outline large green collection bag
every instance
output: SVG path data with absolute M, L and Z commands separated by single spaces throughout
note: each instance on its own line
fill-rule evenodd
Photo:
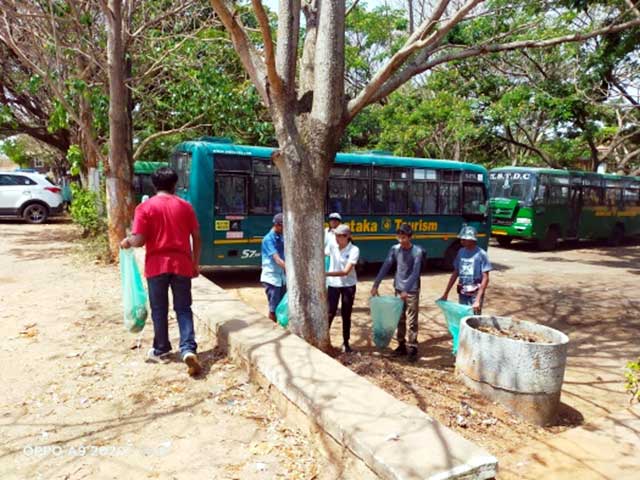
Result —
M 285 293 L 278 305 L 275 312 L 277 321 L 283 328 L 287 328 L 289 322 L 288 315 L 288 293 Z
M 148 314 L 147 305 L 147 295 L 143 285 L 143 280 L 138 268 L 133 249 L 120 249 L 119 255 L 124 315 L 124 327 L 133 334 L 139 332 L 144 328 L 146 319 Z
M 456 356 L 458 348 L 458 342 L 460 323 L 461 319 L 467 316 L 473 315 L 473 308 L 469 305 L 462 305 L 458 303 L 442 300 L 437 300 L 436 303 L 444 313 L 448 328 L 453 338 L 452 345 L 452 353 Z
M 384 348 L 388 346 L 398 325 L 400 317 L 402 313 L 404 302 L 399 297 L 391 296 L 375 296 L 370 298 L 370 307 L 373 326 L 373 338 L 375 345 L 379 348 Z

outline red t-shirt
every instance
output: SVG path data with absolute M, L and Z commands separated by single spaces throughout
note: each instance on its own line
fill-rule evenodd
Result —
M 174 195 L 159 194 L 152 197 L 136 207 L 132 231 L 145 237 L 146 254 L 145 259 L 145 277 L 147 278 L 166 273 L 171 273 L 188 277 L 192 277 L 194 272 L 190 239 L 191 233 L 199 228 L 195 213 L 191 205 L 187 202 Z

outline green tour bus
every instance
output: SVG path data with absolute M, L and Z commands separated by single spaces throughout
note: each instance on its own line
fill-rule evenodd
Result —
M 151 174 L 160 167 L 165 167 L 169 166 L 169 162 L 140 161 L 136 161 L 134 164 L 134 175 L 133 184 L 136 203 L 140 203 L 142 198 L 144 195 L 153 196 L 156 192 L 151 180 Z
M 465 223 L 477 228 L 480 245 L 486 249 L 490 233 L 487 212 L 488 171 L 482 166 L 452 161 L 396 157 L 384 152 L 339 153 L 330 174 L 326 200 L 327 210 L 339 212 L 352 231 L 354 241 L 361 249 L 361 263 L 383 262 L 390 246 L 396 242 L 396 230 L 402 222 L 410 223 L 414 231 L 413 240 L 424 248 L 429 259 L 440 259 L 450 267 L 460 245 L 456 235 Z M 272 226 L 272 216 L 282 210 L 280 178 L 277 169 L 270 159 L 274 148 L 238 145 L 224 138 L 205 137 L 199 140 L 180 143 L 171 157 L 171 165 L 178 173 L 177 194 L 193 205 L 201 227 L 203 246 L 201 265 L 208 266 L 260 265 L 261 239 Z
M 541 250 L 554 250 L 561 239 L 607 239 L 611 245 L 618 245 L 627 236 L 640 234 L 640 178 L 590 172 L 540 168 L 505 167 L 490 170 L 490 207 L 492 220 L 491 233 L 502 247 L 508 246 L 514 238 L 535 241 Z

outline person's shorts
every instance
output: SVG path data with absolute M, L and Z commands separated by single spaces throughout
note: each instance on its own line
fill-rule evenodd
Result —
M 280 302 L 286 291 L 286 286 L 277 286 L 263 282 L 262 284 L 265 289 L 266 294 L 268 299 L 269 309 L 269 313 L 275 313 L 277 307 Z

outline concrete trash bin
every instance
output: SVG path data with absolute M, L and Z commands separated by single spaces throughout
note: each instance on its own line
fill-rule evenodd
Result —
M 552 328 L 526 321 L 519 321 L 506 317 L 482 315 L 465 317 L 460 324 L 459 350 L 456 359 L 456 372 L 462 379 L 466 385 L 487 397 L 504 405 L 510 410 L 528 421 L 540 425 L 548 425 L 553 423 L 557 416 L 565 368 L 569 338 L 563 333 Z

